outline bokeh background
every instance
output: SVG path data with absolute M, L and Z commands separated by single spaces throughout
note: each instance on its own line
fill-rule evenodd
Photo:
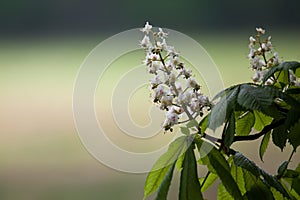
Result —
M 262 26 L 272 35 L 274 47 L 283 60 L 300 60 L 300 19 L 299 10 L 300 2 L 295 0 L 285 1 L 262 1 L 258 0 L 246 1 L 201 1 L 197 0 L 183 1 L 152 1 L 136 0 L 120 1 L 46 0 L 42 1 L 32 0 L 23 1 L 17 0 L 0 0 L 0 168 L 0 199 L 76 199 L 142 199 L 144 181 L 147 174 L 127 174 L 110 169 L 97 161 L 86 151 L 77 134 L 72 114 L 72 92 L 76 75 L 83 60 L 96 45 L 108 37 L 131 28 L 142 27 L 147 20 L 156 26 L 162 26 L 182 32 L 197 40 L 208 52 L 220 70 L 226 86 L 250 80 L 252 73 L 248 67 L 247 54 L 248 36 L 255 33 L 255 27 Z M 257 141 L 249 144 L 236 145 L 239 149 L 271 173 L 276 173 L 276 168 L 287 156 L 291 149 L 287 148 L 284 155 L 277 148 L 269 146 L 264 164 L 258 160 Z M 177 183 L 175 179 L 170 195 L 171 199 L 176 199 Z M 212 200 L 215 192 L 211 190 L 207 197 Z M 295 155 L 293 164 L 299 162 L 299 154 Z

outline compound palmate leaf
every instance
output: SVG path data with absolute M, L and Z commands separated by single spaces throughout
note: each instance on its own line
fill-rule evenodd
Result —
M 283 62 L 267 71 L 268 72 L 264 75 L 263 82 L 264 84 L 270 77 L 274 76 L 274 73 L 279 71 L 283 71 L 287 72 L 290 69 L 294 71 L 298 68 L 300 67 L 300 63 L 298 62 L 292 61 L 288 61 L 290 62 Z
M 182 136 L 173 141 L 169 146 L 169 147 L 166 153 L 161 156 L 156 162 L 152 168 L 152 169 L 148 174 L 144 188 L 144 199 L 145 199 L 159 188 L 165 179 L 170 179 L 170 177 L 166 176 L 172 174 L 169 169 L 174 169 L 174 166 L 173 166 L 185 145 L 187 145 L 187 138 L 186 136 Z M 169 188 L 164 186 L 164 188 L 168 189 Z
M 213 130 L 214 130 L 220 126 L 226 121 L 227 117 L 231 115 L 231 114 L 235 108 L 236 104 L 237 96 L 239 92 L 239 88 L 240 86 L 239 85 L 225 90 L 224 94 L 216 105 L 213 107 L 209 116 L 209 123 L 208 127 Z
M 157 193 L 156 200 L 166 200 L 167 198 L 168 193 L 172 178 L 175 165 L 175 162 L 169 169 L 159 188 Z
M 201 191 L 203 192 L 207 190 L 212 184 L 213 186 L 213 183 L 217 180 L 218 176 L 215 174 L 210 172 L 207 177 L 206 180 L 204 177 L 199 179 L 199 180 L 201 187 Z M 205 183 L 204 181 L 205 179 Z
M 209 163 L 221 180 L 226 190 L 233 198 L 237 199 L 241 199 L 242 197 L 241 193 L 237 184 L 233 178 L 231 174 L 230 167 L 228 163 L 222 154 L 214 147 L 210 144 L 204 140 L 200 139 L 196 139 L 195 141 L 197 145 L 199 151 L 201 156 L 205 153 L 205 155 L 208 157 Z M 205 152 L 202 151 L 207 151 Z
M 198 181 L 197 165 L 194 153 L 194 145 L 190 145 L 186 152 L 185 151 L 185 155 L 183 163 L 183 168 L 181 172 L 180 185 L 179 196 L 179 200 L 199 200 L 203 199 L 200 186 L 199 179 Z
M 273 101 L 273 98 L 264 88 L 247 84 L 244 84 L 240 86 L 240 91 L 238 96 L 237 101 L 242 107 L 252 110 L 267 111 L 271 105 Z
M 249 134 L 250 133 L 255 122 L 255 118 L 253 112 L 251 111 L 248 111 L 244 112 L 236 112 L 236 135 L 244 136 Z
M 271 131 L 269 131 L 269 132 L 265 134 L 261 142 L 259 150 L 260 159 L 263 161 L 263 157 L 265 153 L 268 146 L 271 133 Z
M 243 155 L 241 153 L 237 152 L 235 154 L 233 159 L 235 164 L 250 172 L 255 177 L 263 177 L 263 180 L 267 187 L 268 186 L 272 186 L 284 196 L 289 198 L 289 194 L 287 192 L 278 180 L 274 177 L 270 175 L 260 168 L 252 161 L 247 158 Z

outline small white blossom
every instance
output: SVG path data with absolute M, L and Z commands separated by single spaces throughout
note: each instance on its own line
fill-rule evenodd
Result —
M 192 112 L 198 112 L 200 109 L 200 102 L 197 100 L 199 99 L 193 98 L 191 101 L 189 108 L 190 108 Z
M 144 28 L 141 29 L 142 32 L 147 34 L 148 35 L 152 28 L 152 24 L 151 26 L 148 21 L 147 21 L 144 27 Z
M 262 28 L 256 28 L 256 30 L 259 34 L 262 33 L 260 34 L 265 34 L 265 30 Z
M 198 97 L 198 99 L 201 105 L 208 105 L 209 104 L 209 100 L 208 96 L 206 96 L 202 94 L 201 93 Z
M 184 68 L 183 68 L 181 72 L 179 73 L 182 75 L 187 79 L 191 77 L 192 75 L 192 70 Z
M 161 105 L 160 107 L 162 110 L 167 108 L 167 107 L 172 105 L 173 101 L 173 98 L 175 98 L 171 95 L 166 95 L 162 97 L 161 100 Z
M 189 88 L 198 89 L 199 85 L 196 80 L 197 79 L 190 77 L 192 78 L 187 79 L 187 87 Z
M 159 75 L 155 75 L 150 81 L 151 85 L 152 90 L 153 89 L 157 87 L 158 85 L 162 84 L 162 81 Z
M 184 64 L 180 59 L 179 53 L 175 49 L 173 46 L 169 46 L 166 41 L 168 34 L 158 27 L 158 32 L 153 31 L 151 26 L 147 21 L 146 26 L 140 30 L 145 33 L 143 40 L 140 42 L 140 46 L 145 49 L 146 57 L 143 62 L 147 67 L 148 73 L 154 75 L 153 79 L 150 80 L 152 93 L 153 102 L 159 105 L 161 109 L 167 111 L 165 120 L 163 124 L 164 131 L 171 130 L 172 132 L 172 127 L 176 124 L 178 124 L 178 120 L 182 114 L 190 120 L 195 120 L 198 116 L 202 116 L 204 107 L 206 106 L 210 107 L 211 105 L 207 97 L 200 93 L 200 87 L 195 78 L 192 77 L 192 70 L 186 69 Z
M 294 74 L 292 70 L 289 70 L 289 78 L 290 82 L 294 82 L 298 79 L 297 78 Z
M 250 43 L 255 43 L 256 41 L 254 37 L 252 36 L 251 35 L 249 39 Z
M 166 94 L 165 88 L 161 85 L 158 86 L 158 87 L 154 89 L 153 94 L 153 101 L 155 102 L 160 101 L 162 97 Z
M 271 85 L 275 82 L 273 80 L 269 78 L 265 83 L 265 85 Z
M 163 39 L 166 38 L 167 38 L 168 34 L 169 33 L 163 32 L 162 28 L 159 28 L 158 36 Z
M 273 55 L 273 64 L 276 65 L 279 63 L 278 53 L 276 51 Z
M 252 68 L 255 69 L 261 69 L 265 64 L 264 60 L 260 57 L 259 56 L 255 56 L 251 61 L 250 63 Z
M 158 54 L 153 53 L 149 55 L 149 56 L 152 61 L 156 61 L 160 60 L 160 58 Z
M 250 53 L 248 55 L 249 60 L 250 59 L 254 58 L 256 50 L 254 48 L 250 48 Z
M 145 35 L 143 39 L 142 40 L 141 42 L 140 40 L 140 46 L 144 48 L 150 47 L 151 45 L 150 41 L 149 36 Z
M 151 74 L 157 74 L 157 72 L 160 68 L 161 67 L 161 63 L 158 61 L 153 61 L 150 66 L 149 65 L 148 72 Z

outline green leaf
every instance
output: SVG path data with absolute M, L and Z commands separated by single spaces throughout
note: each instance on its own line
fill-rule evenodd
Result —
M 282 194 L 272 187 L 270 189 L 272 193 L 275 200 L 284 200 L 288 198 L 285 198 Z
M 243 136 L 249 135 L 250 131 L 251 133 L 252 127 L 253 127 L 255 122 L 255 118 L 253 112 L 251 111 L 246 111 L 248 112 L 243 112 L 242 115 L 240 111 L 238 116 L 236 116 L 236 135 Z
M 247 109 L 263 111 L 264 112 L 265 111 L 272 105 L 273 99 L 269 92 L 261 87 L 256 87 L 245 84 L 243 85 L 241 85 L 239 94 L 238 95 L 237 102 L 243 107 Z
M 255 129 L 258 131 L 260 131 L 266 126 L 270 124 L 271 124 L 272 120 L 272 118 L 260 112 L 255 110 L 256 111 L 253 111 L 255 117 L 255 121 L 254 128 Z
M 234 200 L 234 199 L 227 191 L 222 183 L 220 183 L 218 187 L 218 190 L 217 199 L 224 200 Z
M 282 177 L 286 170 L 289 163 L 288 161 L 284 161 L 279 167 L 277 171 L 278 175 L 278 177 Z
M 295 178 L 299 177 L 300 178 L 299 176 L 300 174 L 299 172 L 294 170 L 288 169 L 287 169 L 283 176 L 283 178 Z
M 271 131 L 269 131 L 269 132 L 265 134 L 261 142 L 259 150 L 259 153 L 261 161 L 263 161 L 263 157 L 265 153 L 268 146 L 271 133 Z
M 186 124 L 187 129 L 188 128 L 197 127 L 198 126 L 198 122 L 194 119 L 190 121 Z
M 245 182 L 243 174 L 243 172 L 242 168 L 237 166 L 233 163 L 232 162 L 231 169 L 231 173 L 233 178 L 237 184 L 240 190 L 242 195 L 246 192 L 245 186 Z
M 207 159 L 206 161 L 204 160 L 208 158 L 209 165 L 208 163 L 207 165 L 210 171 L 217 174 L 220 178 L 226 189 L 230 194 L 230 195 L 236 199 L 241 199 L 242 197 L 241 193 L 236 183 L 231 175 L 230 171 L 230 167 L 228 163 L 222 154 L 214 147 L 209 143 L 202 139 L 200 139 L 196 138 L 195 141 L 197 145 L 200 155 L 201 156 L 205 155 L 205 157 L 201 159 L 205 161 L 204 163 L 207 163 Z M 212 166 L 213 170 L 210 169 Z
M 274 128 L 272 132 L 272 140 L 275 145 L 281 149 L 282 152 L 286 144 L 287 138 L 287 133 L 284 125 L 281 125 L 281 126 Z
M 167 152 L 162 155 L 156 162 L 152 168 L 152 169 L 148 174 L 144 188 L 144 199 L 146 198 L 152 193 L 157 190 L 170 170 L 180 154 L 180 153 L 186 142 L 186 136 L 182 136 L 173 141 L 169 146 Z
M 292 187 L 295 191 L 296 192 L 297 192 L 299 196 L 300 194 L 300 178 L 294 178 L 292 182 Z
M 200 184 L 198 180 L 197 167 L 196 161 L 193 149 L 194 145 L 190 145 L 185 154 L 185 157 L 183 163 L 183 168 L 181 173 L 180 184 L 179 196 L 179 200 L 192 200 L 199 199 L 199 200 L 203 199 L 201 191 Z
M 205 132 L 208 126 L 208 122 L 210 114 L 210 113 L 204 117 L 200 122 L 199 125 L 201 133 L 202 134 Z
M 204 192 L 216 181 L 218 177 L 217 175 L 213 173 L 209 173 L 209 174 L 204 184 L 205 185 L 202 185 L 205 178 L 203 177 L 199 179 L 199 180 L 201 187 L 201 191 Z
M 235 165 L 239 166 L 247 170 L 253 174 L 254 176 L 259 177 L 260 175 L 260 170 L 253 161 L 250 160 L 240 153 L 238 151 L 234 156 L 233 160 L 234 160 Z
M 273 194 L 272 193 L 268 187 L 260 181 L 257 181 L 256 184 L 253 185 L 249 191 L 248 189 L 245 195 L 249 200 L 261 199 L 268 200 L 274 200 Z
M 236 105 L 236 102 L 239 91 L 240 86 L 237 86 L 235 87 L 224 95 L 216 105 L 212 108 L 209 119 L 209 123 L 208 127 L 213 130 L 214 130 L 223 124 L 229 116 L 233 111 Z
M 235 116 L 233 112 L 230 116 L 228 123 L 228 125 L 225 132 L 224 140 L 224 144 L 228 149 L 230 146 L 233 142 L 235 133 Z
M 242 197 L 241 193 L 229 170 L 229 166 L 227 162 L 220 152 L 218 151 L 211 151 L 208 155 L 209 161 L 210 159 L 210 164 L 212 165 L 215 170 L 217 174 L 220 178 L 224 186 L 231 196 L 236 199 L 241 199 Z M 226 162 L 226 167 L 224 167 L 224 166 Z
M 184 153 L 180 155 L 177 160 L 175 166 L 176 164 L 176 167 L 178 171 L 182 169 L 182 166 L 185 155 L 185 153 Z
M 293 147 L 296 151 L 297 148 L 300 144 L 300 121 L 298 121 L 298 123 L 290 129 L 290 132 L 287 137 L 288 137 L 289 142 Z
M 242 167 L 243 176 L 244 180 L 246 180 L 244 185 L 245 185 L 246 192 L 247 191 L 251 190 L 251 189 L 256 183 L 258 179 L 258 178 L 259 177 L 255 176 L 247 170 L 243 168 Z
M 168 193 L 171 182 L 173 175 L 174 168 L 175 166 L 175 162 L 169 169 L 160 186 L 158 190 L 157 197 L 156 195 L 156 200 L 166 200 L 167 198 Z
M 252 161 L 247 158 L 240 153 L 238 151 L 234 156 L 234 162 L 236 165 L 241 167 L 247 170 L 251 173 L 256 177 L 261 177 L 262 175 L 263 179 L 264 183 L 265 183 L 269 186 L 271 186 L 273 187 L 284 195 L 284 196 L 289 197 L 289 195 L 279 181 L 274 177 L 270 175 L 260 168 Z
M 185 135 L 189 135 L 190 133 L 190 132 L 189 128 L 185 127 L 180 127 L 181 133 L 183 133 Z
M 289 62 L 283 62 L 267 71 L 267 72 L 264 76 L 263 83 L 265 83 L 270 77 L 274 76 L 274 73 L 280 71 L 285 70 L 283 71 L 288 71 L 290 69 L 294 71 L 298 68 L 300 67 L 300 63 L 293 61 Z

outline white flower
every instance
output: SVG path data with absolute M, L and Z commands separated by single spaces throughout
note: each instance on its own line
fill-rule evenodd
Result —
M 187 91 L 185 92 L 179 93 L 177 100 L 177 103 L 180 105 L 188 105 L 191 101 L 192 98 L 195 98 L 195 94 L 191 91 Z
M 264 60 L 260 57 L 259 56 L 255 56 L 251 61 L 250 63 L 252 68 L 255 69 L 261 69 L 265 64 Z
M 273 64 L 276 65 L 279 63 L 278 53 L 276 51 L 273 55 Z
M 265 85 L 271 85 L 275 82 L 273 80 L 269 78 L 265 83 Z
M 289 78 L 290 82 L 294 82 L 298 79 L 297 78 L 294 74 L 292 70 L 289 70 Z
M 198 99 L 194 98 L 191 100 L 190 106 L 189 106 L 191 110 L 191 111 L 196 112 L 200 110 L 200 101 L 199 103 Z
M 153 77 L 154 78 L 150 80 L 151 86 L 153 89 L 162 83 L 161 79 L 159 75 L 156 75 Z
M 169 78 L 169 82 L 170 84 L 174 84 L 177 79 L 177 74 L 174 70 L 172 71 L 171 72 L 168 78 Z
M 192 70 L 184 68 L 183 68 L 181 72 L 179 73 L 182 75 L 187 79 L 191 77 L 192 75 Z
M 172 105 L 173 99 L 174 97 L 171 95 L 166 95 L 162 97 L 161 100 L 161 106 L 160 107 L 163 111 L 163 109 L 167 108 L 167 107 Z
M 256 51 L 253 47 L 252 49 L 251 47 L 250 52 L 248 55 L 248 58 L 251 59 L 253 59 L 254 56 Z
M 177 52 L 173 46 L 167 46 L 167 51 L 168 55 L 172 57 L 177 56 L 178 56 L 179 53 Z
M 161 85 L 160 85 L 154 89 L 153 94 L 153 101 L 155 102 L 160 101 L 162 97 L 166 94 L 165 88 Z
M 151 26 L 148 21 L 147 21 L 144 27 L 145 28 L 140 29 L 142 32 L 147 34 L 148 35 L 152 28 L 152 24 Z
M 158 54 L 153 53 L 149 55 L 149 56 L 152 61 L 156 61 L 160 60 L 160 58 Z
M 196 80 L 196 79 L 192 77 L 188 79 L 187 80 L 187 87 L 190 88 L 196 89 L 200 86 L 199 85 Z
M 151 45 L 150 41 L 149 36 L 145 35 L 143 39 L 142 40 L 141 42 L 140 40 L 140 46 L 144 48 L 147 48 L 151 46 Z
M 157 72 L 160 68 L 161 67 L 161 63 L 158 61 L 153 61 L 149 67 L 148 72 L 151 74 L 157 74 Z
M 263 70 L 265 71 L 255 70 L 255 73 L 253 77 L 252 78 L 253 82 L 257 83 L 262 81 L 262 79 L 263 79 L 266 72 L 267 71 Z
M 254 37 L 252 36 L 251 35 L 249 39 L 250 43 L 255 43 L 256 41 Z
M 168 34 L 169 33 L 163 32 L 162 28 L 159 28 L 158 36 L 163 39 L 163 38 L 167 38 Z
M 256 28 L 256 30 L 259 34 L 262 33 L 260 34 L 265 34 L 265 30 L 262 28 Z
M 208 96 L 206 96 L 202 94 L 201 93 L 198 97 L 198 101 L 199 101 L 201 105 L 205 105 L 209 104 L 209 100 Z
M 163 128 L 166 130 L 171 129 L 171 127 L 178 123 L 179 116 L 178 115 L 182 112 L 180 108 L 175 108 L 173 105 L 170 110 L 166 113 L 166 118 L 163 124 Z
M 182 84 L 179 82 L 175 82 L 175 83 L 176 90 L 178 94 L 182 93 L 183 89 L 182 91 Z M 171 86 L 170 91 L 173 95 L 176 95 L 175 88 L 173 87 L 172 88 Z
M 255 83 L 260 81 L 260 74 L 257 69 L 256 71 L 255 69 L 255 73 L 253 77 L 252 78 L 253 82 L 255 82 Z

